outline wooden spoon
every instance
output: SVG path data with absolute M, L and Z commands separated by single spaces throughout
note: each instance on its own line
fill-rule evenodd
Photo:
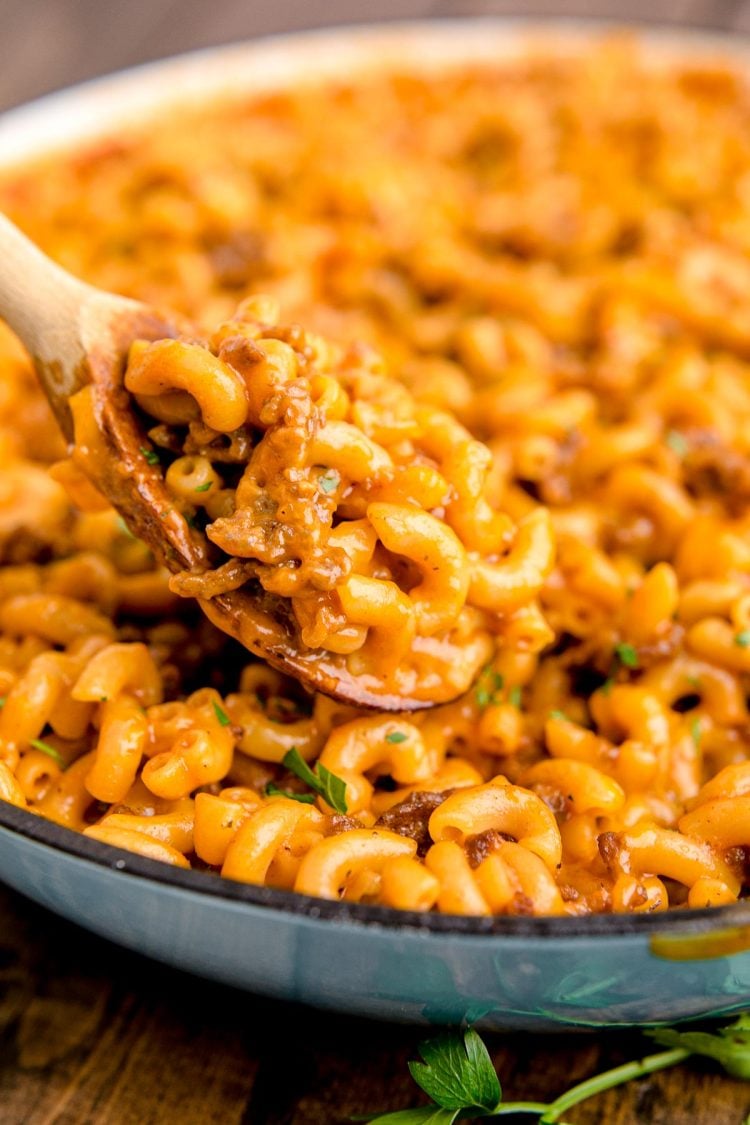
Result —
M 136 339 L 154 340 L 175 336 L 189 328 L 175 315 L 164 316 L 142 303 L 101 291 L 74 278 L 39 251 L 8 219 L 0 214 L 0 314 L 28 349 L 53 411 L 77 463 L 138 536 L 171 571 L 210 569 L 208 542 L 200 531 L 191 528 L 173 505 L 158 467 L 149 463 L 144 446 L 144 433 L 122 379 L 129 344 Z M 375 675 L 356 676 L 348 670 L 344 657 L 326 651 L 307 649 L 301 644 L 289 602 L 265 592 L 258 582 L 250 582 L 239 590 L 200 601 L 203 610 L 215 624 L 269 664 L 302 682 L 307 687 L 355 705 L 394 711 L 416 710 L 456 698 L 468 685 L 447 680 L 438 689 L 431 683 L 429 699 L 403 697 Z

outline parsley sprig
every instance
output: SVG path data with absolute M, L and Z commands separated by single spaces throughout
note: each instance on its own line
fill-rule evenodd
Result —
M 608 1070 L 577 1084 L 549 1103 L 529 1101 L 503 1101 L 500 1083 L 484 1043 L 472 1028 L 462 1034 L 450 1033 L 422 1042 L 418 1048 L 422 1061 L 409 1062 L 410 1074 L 432 1101 L 427 1105 L 368 1118 L 372 1125 L 451 1125 L 461 1118 L 496 1117 L 514 1114 L 534 1116 L 539 1125 L 564 1125 L 563 1115 L 576 1105 L 607 1090 L 682 1063 L 694 1054 L 713 1058 L 733 1077 L 750 1081 L 750 1014 L 743 1014 L 737 1020 L 713 1033 L 698 1031 L 683 1032 L 670 1028 L 647 1031 L 646 1035 L 668 1049 Z
M 637 670 L 640 666 L 638 651 L 633 644 L 626 642 L 620 642 L 614 646 L 613 655 L 608 677 L 599 689 L 605 697 L 609 696 L 618 679 L 618 674 L 621 669 Z
M 157 465 L 161 462 L 159 456 L 156 451 L 145 446 L 139 447 L 139 451 L 149 465 Z
M 64 768 L 65 764 L 64 759 L 57 749 L 41 739 L 30 739 L 29 743 L 32 747 L 45 754 L 56 762 L 60 768 Z
M 213 703 L 213 709 L 216 717 L 220 725 L 224 727 L 229 726 L 231 722 L 230 718 L 220 705 L 215 700 Z
M 637 669 L 639 666 L 639 659 L 637 650 L 634 645 L 626 642 L 621 642 L 615 646 L 614 652 L 617 659 L 623 667 L 630 669 Z
M 665 442 L 680 459 L 684 458 L 687 454 L 689 450 L 689 444 L 685 436 L 681 432 L 674 430 L 669 430 L 665 436 Z
M 294 746 L 285 754 L 282 763 L 286 768 L 306 784 L 331 807 L 338 813 L 345 814 L 348 810 L 346 799 L 346 783 L 318 761 L 312 770 Z M 306 803 L 312 803 L 313 798 L 307 794 L 299 794 L 280 789 L 273 782 L 266 786 L 265 794 L 283 796 Z
M 339 474 L 333 469 L 328 469 L 319 475 L 318 480 L 320 488 L 324 493 L 330 493 L 336 490 L 341 483 Z
M 743 1013 L 732 1023 L 718 1029 L 715 1034 L 701 1031 L 690 1031 L 684 1032 L 671 1028 L 654 1029 L 645 1033 L 658 1044 L 682 1050 L 689 1054 L 703 1055 L 715 1060 L 733 1077 L 744 1080 L 750 1080 L 750 1013 Z
M 457 1110 L 471 1108 L 494 1113 L 501 1103 L 501 1087 L 485 1045 L 477 1033 L 470 1029 L 463 1035 L 463 1040 L 453 1035 L 446 1035 L 422 1043 L 418 1050 L 424 1062 L 413 1061 L 409 1063 L 410 1074 L 419 1085 L 440 1107 Z
M 496 671 L 490 663 L 485 666 L 480 673 L 475 686 L 475 699 L 481 711 L 489 705 L 499 703 L 498 694 L 504 687 L 504 678 L 502 674 Z

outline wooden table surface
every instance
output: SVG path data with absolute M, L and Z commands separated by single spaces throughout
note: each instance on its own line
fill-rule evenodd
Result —
M 256 998 L 173 972 L 93 937 L 0 887 L 0 1125 L 338 1125 L 354 1114 L 417 1103 L 406 1065 L 423 1033 L 415 1029 L 359 1021 Z M 519 0 L 377 0 L 202 0 L 0 0 L 0 109 L 54 88 L 134 63 L 196 47 L 289 28 L 368 19 L 497 12 L 504 13 L 626 16 L 750 32 L 750 0 L 627 0 L 524 3 Z M 720 1075 L 712 1065 L 696 1063 L 635 1083 L 590 1102 L 567 1115 L 577 1125 L 740 1125 L 750 1109 L 750 1086 Z M 507 1096 L 546 1100 L 598 1070 L 638 1056 L 649 1047 L 639 1032 L 589 1035 L 490 1037 L 488 1041 Z
M 419 1101 L 406 1065 L 424 1031 L 332 1015 L 248 995 L 175 972 L 102 941 L 0 888 L 0 1122 L 4 1125 L 302 1125 L 343 1125 L 356 1113 L 406 1107 Z M 713 1065 L 695 1063 L 613 1091 L 568 1113 L 567 1120 L 580 1125 L 741 1125 L 750 1109 L 750 1085 L 721 1076 Z M 486 1036 L 507 1098 L 548 1100 L 587 1076 L 653 1049 L 638 1031 L 600 1034 Z

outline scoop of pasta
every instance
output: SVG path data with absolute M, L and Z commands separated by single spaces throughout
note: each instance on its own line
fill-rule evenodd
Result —
M 385 373 L 380 359 L 364 347 L 339 347 L 299 328 L 279 326 L 272 301 L 252 297 L 207 339 L 180 338 L 132 344 L 123 382 L 140 409 L 144 433 L 140 471 L 163 481 L 166 518 L 183 520 L 206 547 L 198 564 L 173 574 L 172 589 L 180 595 L 198 598 L 210 618 L 224 627 L 226 595 L 251 597 L 288 625 L 300 651 L 333 667 L 330 689 L 335 693 L 336 668 L 359 681 L 363 702 L 418 706 L 443 701 L 466 691 L 494 649 L 494 639 L 507 617 L 531 607 L 553 563 L 553 541 L 547 511 L 540 509 L 518 526 L 488 503 L 485 492 L 492 457 L 451 414 L 418 403 L 406 388 Z M 264 654 L 274 663 L 272 643 Z

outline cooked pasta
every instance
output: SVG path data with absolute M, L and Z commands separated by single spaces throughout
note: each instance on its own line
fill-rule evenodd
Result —
M 6 330 L 0 341 L 0 799 L 120 849 L 243 882 L 400 909 L 476 915 L 638 913 L 731 903 L 747 893 L 750 819 L 750 92 L 745 78 L 721 62 L 647 63 L 630 42 L 591 46 L 580 58 L 535 57 L 430 75 L 374 75 L 205 108 L 37 167 L 13 171 L 0 184 L 0 204 L 50 255 L 93 283 L 180 311 L 196 326 L 194 337 L 133 346 L 124 377 L 145 433 L 142 455 L 161 472 L 175 510 L 213 545 L 211 569 L 168 576 L 68 460 L 22 350 Z M 392 675 L 403 689 L 451 673 L 464 693 L 454 702 L 407 715 L 361 710 L 306 691 L 217 631 L 194 604 L 252 581 L 289 604 L 303 645 L 345 655 L 352 670 Z
M 551 521 L 545 508 L 529 514 L 515 527 L 510 519 L 492 510 L 484 495 L 492 455 L 451 413 L 417 402 L 404 386 L 382 373 L 382 362 L 360 347 L 338 349 L 318 336 L 268 323 L 278 314 L 267 302 L 249 298 L 231 321 L 224 322 L 204 344 L 182 338 L 132 344 L 123 383 L 143 412 L 149 443 L 139 451 L 147 464 L 158 465 L 174 508 L 216 548 L 213 568 L 178 573 L 169 585 L 174 592 L 206 601 L 249 584 L 291 605 L 299 646 L 345 655 L 351 673 L 386 685 L 390 694 L 437 702 L 447 680 L 454 696 L 466 691 L 504 633 L 514 628 L 516 611 L 538 614 L 537 633 L 513 637 L 512 646 L 532 651 L 553 638 L 539 611 L 538 594 L 555 561 Z

